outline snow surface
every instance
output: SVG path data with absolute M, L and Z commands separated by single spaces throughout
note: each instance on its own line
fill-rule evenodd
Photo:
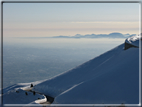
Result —
M 46 99 L 47 98 L 43 95 L 36 93 L 34 96 L 33 92 L 31 92 L 29 91 L 33 88 L 30 87 L 31 83 L 18 83 L 19 84 L 15 84 L 4 89 L 3 90 L 3 96 L 2 94 L 3 100 L 3 104 L 37 104 L 37 102 L 39 103 L 45 101 Z M 41 82 L 42 81 L 35 81 L 37 82 L 32 82 L 32 84 L 36 85 L 37 84 Z M 28 95 L 24 94 L 27 92 Z
M 123 104 L 121 103 L 128 104 L 138 104 L 139 102 L 139 48 L 136 48 L 132 47 L 126 50 L 122 49 L 124 48 L 124 44 L 122 44 L 117 47 L 91 60 L 77 67 L 63 73 L 50 79 L 41 81 L 33 82 L 34 86 L 32 90 L 52 97 L 55 98 L 53 104 Z M 4 89 L 4 94 L 3 96 L 4 104 L 12 103 L 21 104 L 29 104 L 36 103 L 38 97 L 44 99 L 44 95 L 40 95 L 32 96 L 34 95 L 30 92 L 28 93 L 30 97 L 26 97 L 24 89 L 30 86 L 31 83 L 24 83 L 26 84 L 21 83 L 21 84 L 14 85 Z M 137 45 L 137 41 L 138 41 L 137 37 L 132 37 L 127 39 L 126 39 L 125 43 L 126 42 Z M 20 93 L 16 93 L 15 90 L 19 89 Z
M 123 103 L 132 104 L 138 104 L 139 102 L 139 54 L 139 49 L 137 48 L 131 48 L 127 50 L 123 50 L 124 44 L 121 45 L 83 64 L 77 67 L 58 76 L 46 81 L 42 82 L 34 87 L 34 90 L 37 91 L 41 92 L 47 95 L 54 97 L 55 99 L 53 103 L 66 104 L 104 104 L 102 103 L 109 104 L 119 104 Z
M 16 89 L 18 90 L 13 90 L 9 91 L 3 95 L 3 104 L 24 104 L 33 103 L 34 101 L 40 99 L 38 98 L 42 99 L 46 99 L 45 98 L 43 95 L 37 94 L 34 95 L 33 92 L 26 92 L 25 91 L 21 89 Z M 28 94 L 26 96 L 25 92 L 26 93 Z
M 30 88 L 31 83 L 34 85 L 38 84 L 42 82 L 43 82 L 43 80 L 41 81 L 37 81 L 29 83 L 19 83 L 12 85 L 8 87 L 3 90 L 3 93 L 7 93 L 8 91 L 16 89 L 20 89 L 18 88 L 23 89 Z
M 139 47 L 139 40 L 141 39 L 141 35 L 137 35 L 130 37 L 125 40 L 126 43 Z
M 136 49 L 132 49 L 126 52 L 118 53 L 119 55 L 111 57 L 103 63 L 102 62 L 101 66 L 98 65 L 96 69 L 90 70 L 91 71 L 97 72 L 95 76 L 94 74 L 94 78 L 90 78 L 89 80 L 85 80 L 83 83 L 64 93 L 62 93 L 56 97 L 54 103 L 72 104 L 72 103 L 76 104 L 80 103 L 89 104 L 119 104 L 123 103 L 128 104 L 138 104 L 139 102 L 139 79 L 138 54 L 137 55 L 138 51 Z M 138 60 L 134 60 L 134 58 L 136 59 Z M 132 63 L 128 63 L 128 61 L 130 62 Z M 120 63 L 118 62 L 123 61 Z

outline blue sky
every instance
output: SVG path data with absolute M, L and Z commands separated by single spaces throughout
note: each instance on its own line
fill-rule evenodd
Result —
M 140 4 L 138 3 L 4 3 L 3 7 L 4 31 L 4 36 L 7 37 L 45 37 L 62 35 L 69 36 L 73 36 L 76 34 L 82 34 L 82 35 L 95 33 L 93 34 L 107 34 L 113 32 L 120 32 L 125 34 L 127 33 L 134 34 L 138 34 L 139 32 L 139 28 L 140 8 Z

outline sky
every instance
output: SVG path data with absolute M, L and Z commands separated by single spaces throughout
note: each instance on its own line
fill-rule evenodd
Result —
M 6 37 L 47 37 L 63 35 L 66 36 L 73 36 L 77 34 L 83 34 L 81 35 L 90 34 L 108 34 L 114 32 L 119 32 L 125 34 L 129 33 L 130 34 L 138 34 L 139 32 L 140 9 L 140 4 L 138 3 L 4 3 L 3 6 L 3 36 Z

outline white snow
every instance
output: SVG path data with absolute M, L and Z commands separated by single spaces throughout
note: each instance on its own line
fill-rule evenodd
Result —
M 38 102 L 42 102 L 42 104 L 44 100 L 46 103 L 45 99 L 46 101 L 46 97 L 43 95 L 36 93 L 34 96 L 33 92 L 29 92 L 33 89 L 30 87 L 31 83 L 19 83 L 8 87 L 3 90 L 3 96 L 2 94 L 3 100 L 3 104 L 24 104 L 26 106 L 25 104 L 38 104 L 36 103 L 38 99 Z M 44 80 L 40 81 L 32 82 L 33 85 L 39 84 L 39 83 L 43 81 Z M 26 93 L 29 95 L 24 94 Z
M 21 89 L 25 91 L 31 91 L 32 89 L 33 88 L 28 86 L 26 87 L 22 87 Z
M 96 104 L 104 104 L 102 103 L 111 104 L 120 104 L 122 103 L 135 104 L 139 103 L 139 72 L 139 49 L 137 48 L 131 48 L 127 50 L 123 50 L 124 44 L 121 45 L 83 64 L 54 78 L 51 79 L 43 82 L 35 86 L 34 90 L 41 92 L 47 95 L 49 95 L 55 98 L 54 102 L 52 103 L 65 104 Z
M 124 48 L 124 44 L 122 44 L 117 47 L 91 60 L 77 67 L 63 73 L 50 79 L 36 82 L 31 82 L 35 85 L 32 89 L 32 91 L 35 91 L 44 94 L 44 95 L 37 94 L 35 97 L 31 92 L 28 92 L 28 97 L 26 94 L 25 96 L 25 91 L 20 89 L 24 89 L 27 90 L 31 83 L 14 85 L 4 89 L 4 94 L 3 96 L 4 100 L 4 104 L 16 103 L 20 103 L 28 104 L 33 102 L 37 103 L 41 103 L 45 101 L 46 100 L 44 96 L 45 95 L 51 96 L 51 97 L 55 98 L 53 104 L 123 104 L 121 103 L 128 104 L 138 104 L 139 102 L 139 48 L 132 47 L 126 50 L 122 49 Z M 138 46 L 137 41 L 139 41 L 140 37 L 136 36 L 137 37 L 131 37 L 125 40 L 127 42 L 136 46 Z M 14 91 L 18 89 L 20 91 L 18 94 Z M 37 100 L 40 96 L 41 100 Z
M 25 89 L 29 89 L 31 84 L 33 84 L 35 87 L 35 85 L 40 83 L 44 81 L 45 80 L 39 80 L 41 81 L 37 81 L 29 83 L 18 83 L 8 87 L 3 90 L 3 93 L 7 93 L 9 90 L 18 89 L 19 89 L 19 88 L 24 90 Z
M 126 43 L 139 47 L 139 40 L 141 39 L 141 35 L 137 35 L 130 37 L 125 40 Z
M 67 93 L 62 93 L 56 97 L 54 103 L 69 104 L 104 104 L 119 104 L 123 103 L 128 104 L 138 104 L 139 102 L 139 79 L 138 54 L 138 50 L 134 49 L 132 49 L 128 51 L 130 52 L 120 53 L 119 54 L 119 55 L 113 57 L 108 61 L 96 69 L 92 70 L 95 72 L 99 72 L 92 78 L 84 82 L 78 86 L 73 88 L 73 89 L 66 92 Z M 122 63 L 118 63 L 117 61 L 122 61 Z M 130 60 L 125 60 L 125 59 L 129 59 Z M 112 64 L 112 60 L 114 61 Z M 124 60 L 122 59 L 123 57 L 124 59 Z M 136 60 L 133 59 L 135 58 Z M 129 61 L 130 63 L 127 62 Z M 127 63 L 129 64 L 124 64 Z
M 3 104 L 26 104 L 31 103 L 36 100 L 40 98 L 40 99 L 44 99 L 46 98 L 42 95 L 36 93 L 34 96 L 33 92 L 23 91 L 25 90 L 20 89 L 17 89 L 9 91 L 3 95 Z M 27 96 L 26 94 L 27 92 Z
M 41 104 L 47 102 L 47 99 L 45 98 L 43 99 L 41 99 L 35 100 L 35 103 L 37 103 Z

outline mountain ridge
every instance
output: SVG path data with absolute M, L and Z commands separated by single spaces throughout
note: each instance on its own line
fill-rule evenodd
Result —
M 49 38 L 127 38 L 135 35 L 137 34 L 124 34 L 117 32 L 112 32 L 114 33 L 106 34 L 87 34 L 85 35 L 77 34 L 73 36 L 63 36 L 63 35 L 51 37 Z

